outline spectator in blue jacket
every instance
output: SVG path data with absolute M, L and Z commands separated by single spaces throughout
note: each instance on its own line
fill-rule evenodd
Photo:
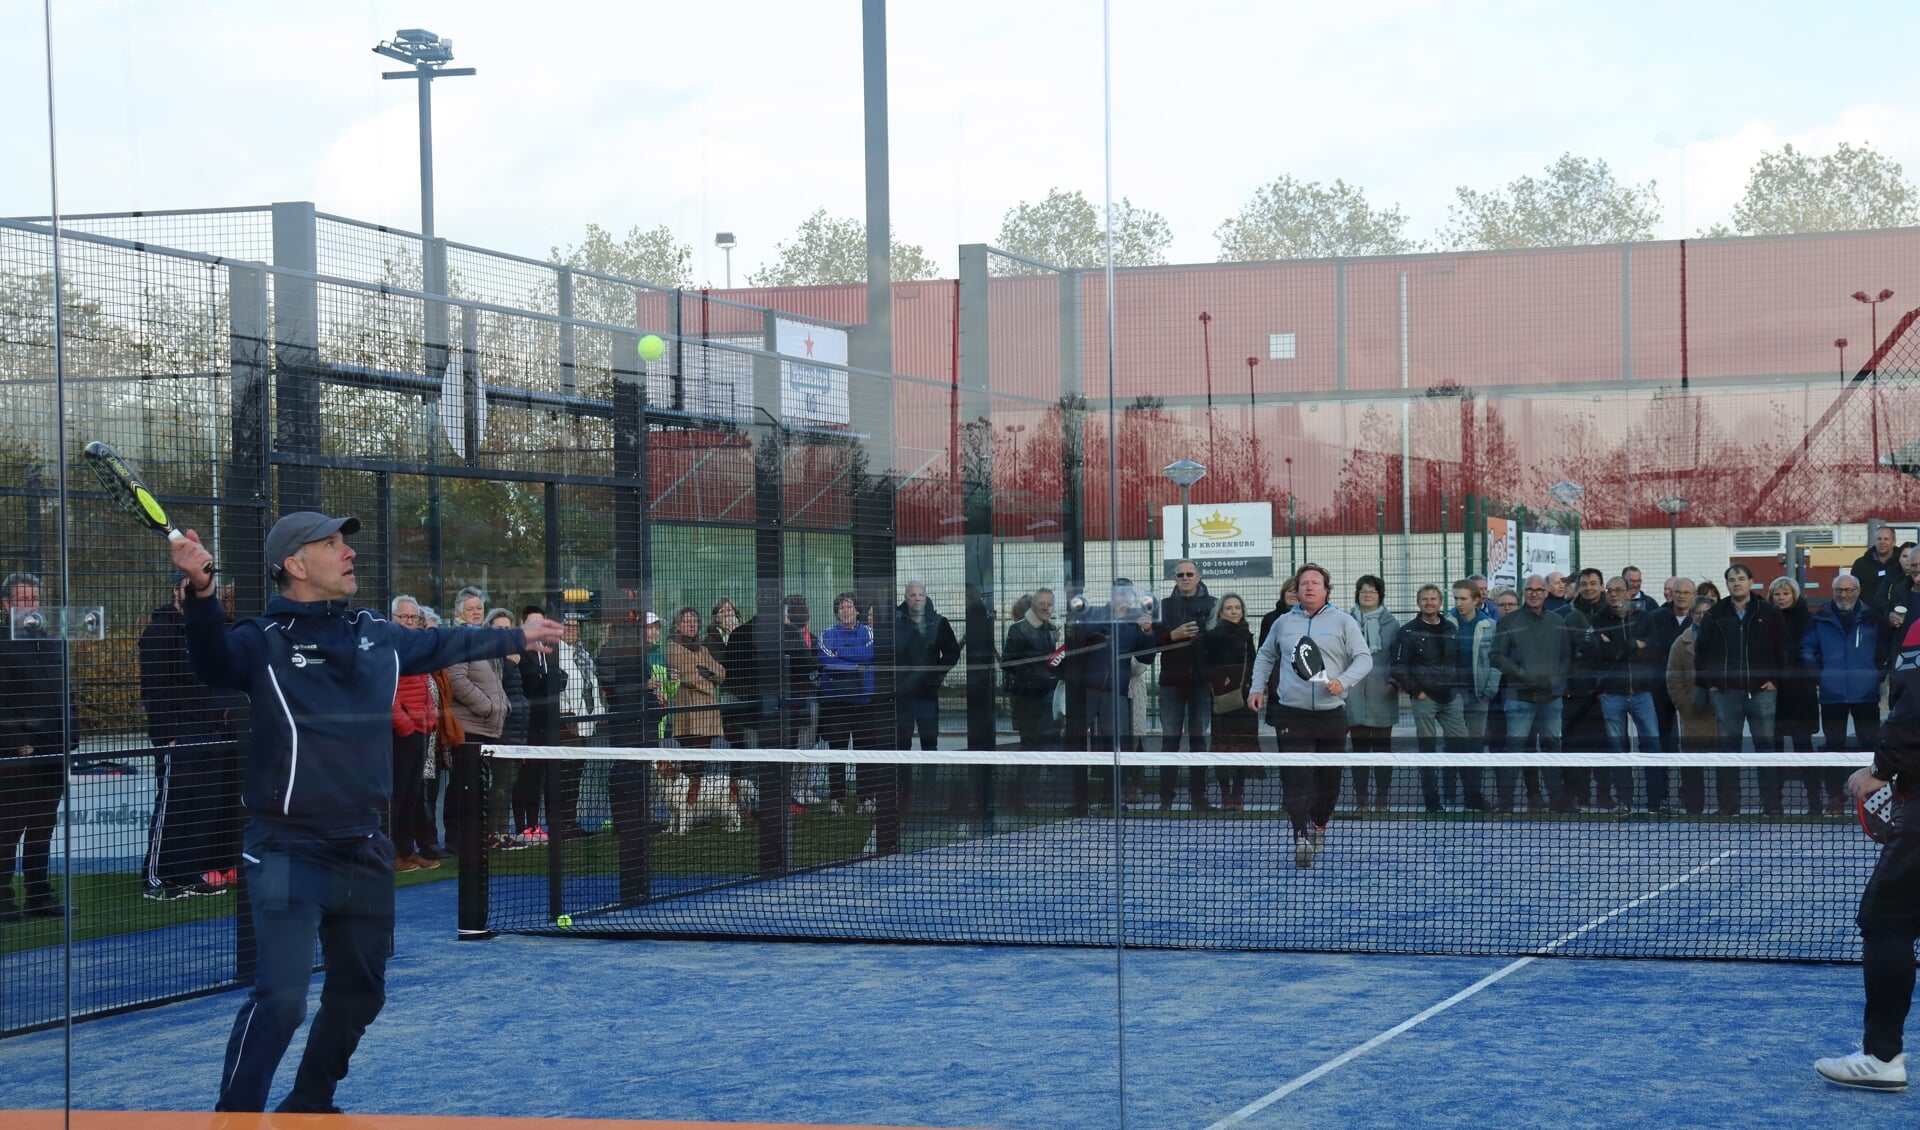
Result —
M 820 705 L 819 738 L 831 749 L 884 749 L 883 729 L 873 709 L 875 657 L 875 635 L 870 624 L 862 622 L 856 597 L 850 592 L 843 592 L 834 599 L 835 622 L 819 635 Z M 842 813 L 846 794 L 846 765 L 836 762 L 828 766 L 830 812 Z M 874 811 L 877 776 L 869 767 L 862 767 L 856 775 L 856 790 L 861 811 Z
M 1877 748 L 1880 732 L 1879 698 L 1884 677 L 1883 663 L 1892 638 L 1878 609 L 1862 600 L 1862 585 L 1858 577 L 1842 574 L 1833 582 L 1833 598 L 1814 612 L 1800 648 L 1801 660 L 1817 672 L 1819 712 L 1827 750 L 1844 749 L 1851 718 L 1857 749 L 1870 754 Z M 1828 814 L 1843 814 L 1846 810 L 1845 771 L 1836 767 L 1823 770 Z
M 277 1065 L 305 1015 L 316 937 L 327 969 L 320 1002 L 293 1087 L 277 1110 L 304 1113 L 334 1113 L 334 1092 L 362 1035 L 384 1004 L 385 967 L 394 925 L 394 847 L 381 828 L 392 795 L 391 706 L 400 677 L 549 645 L 560 639 L 560 625 L 542 619 L 513 632 L 484 628 L 409 630 L 371 611 L 347 606 L 357 587 L 349 538 L 359 521 L 300 511 L 280 518 L 266 537 L 265 555 L 277 589 L 262 617 L 229 626 L 212 582 L 211 557 L 192 531 L 172 544 L 173 564 L 191 580 L 182 607 L 192 668 L 209 687 L 245 691 L 256 706 L 242 799 L 249 818 L 242 852 L 257 942 L 255 980 L 231 1030 L 216 1111 L 263 1111 Z

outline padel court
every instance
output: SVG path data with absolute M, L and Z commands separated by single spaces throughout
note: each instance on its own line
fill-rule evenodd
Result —
M 369 1031 L 340 1094 L 356 1125 L 384 1125 L 374 1114 L 1001 1128 L 1118 1126 L 1151 1127 L 1622 1125 L 1751 1126 L 1883 1116 L 1906 1099 L 1842 1092 L 1814 1079 L 1809 1063 L 1857 1024 L 1859 968 L 1841 964 L 1564 958 L 1597 936 L 1627 937 L 1681 908 L 1701 916 L 1732 906 L 1759 853 L 1785 865 L 1825 844 L 1871 859 L 1865 838 L 1833 826 L 1722 829 L 1722 846 L 1703 860 L 1649 849 L 1631 858 L 1607 844 L 1611 827 L 1568 826 L 1568 858 L 1611 857 L 1616 905 L 1575 922 L 1542 912 L 1539 958 L 1129 949 L 1120 968 L 1112 948 L 623 940 L 514 936 L 456 944 L 454 882 L 403 889 L 387 1009 Z M 237 992 L 74 1026 L 73 1097 L 76 1110 L 191 1111 L 209 1104 Z M 1185 859 L 1177 870 L 1136 869 L 1132 881 L 1173 893 L 1208 876 L 1239 891 L 1228 920 L 1260 918 L 1259 904 L 1313 900 L 1331 925 L 1392 895 L 1378 877 L 1411 861 L 1367 853 L 1367 823 L 1350 822 L 1313 871 L 1295 872 L 1289 861 Z M 53 1109 L 62 1103 L 63 1033 L 51 1029 L 0 1042 L 7 1108 Z M 1487 916 L 1463 900 L 1551 907 L 1569 895 L 1519 887 L 1497 848 L 1485 851 L 1484 883 L 1461 883 L 1456 904 L 1419 900 L 1432 929 Z M 1847 874 L 1799 890 L 1771 889 L 1767 917 L 1827 923 L 1855 880 Z M 832 876 L 877 887 L 904 859 L 880 859 L 793 878 L 787 896 L 821 905 L 858 896 L 806 887 Z M 1464 822 L 1435 838 L 1468 853 L 1475 831 Z M 1019 838 L 1083 834 L 1069 822 L 1013 834 Z M 721 891 L 660 903 L 664 907 L 745 895 Z

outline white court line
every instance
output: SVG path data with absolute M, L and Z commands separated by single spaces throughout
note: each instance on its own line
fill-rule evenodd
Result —
M 1292 1080 L 1233 1113 L 1207 1126 L 1204 1130 L 1220 1130 L 1239 1125 L 1279 1100 L 1495 984 L 1508 976 L 1617 917 L 1692 880 L 1699 875 L 1725 861 L 1737 849 L 1728 849 L 1670 882 L 1570 931 L 1525 957 L 1520 958 L 1475 983 Z

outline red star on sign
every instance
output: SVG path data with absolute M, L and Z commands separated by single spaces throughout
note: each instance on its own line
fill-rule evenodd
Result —
M 811 359 L 814 354 L 814 342 L 809 331 L 803 342 L 806 350 L 806 356 Z

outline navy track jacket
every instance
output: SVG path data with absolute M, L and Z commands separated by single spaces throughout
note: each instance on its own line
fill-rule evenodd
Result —
M 212 595 L 183 602 L 189 654 L 194 670 L 208 686 L 246 691 L 252 702 L 253 742 L 246 761 L 243 801 L 253 819 L 318 838 L 347 840 L 378 832 L 392 791 L 391 709 L 400 676 L 430 672 L 454 664 L 524 651 L 523 631 L 465 627 L 424 630 L 404 628 L 371 611 L 336 602 L 295 602 L 277 594 L 268 601 L 265 616 L 228 626 L 218 597 Z

